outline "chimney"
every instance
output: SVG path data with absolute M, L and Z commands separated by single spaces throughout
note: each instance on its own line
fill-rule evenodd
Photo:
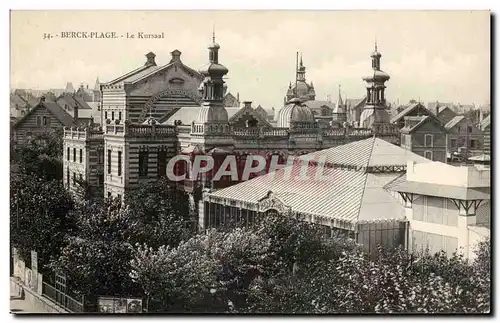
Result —
M 77 120 L 79 116 L 78 113 L 78 105 L 75 105 L 74 110 L 74 116 L 73 116 L 75 120 Z
M 251 108 L 251 106 L 252 102 L 250 101 L 245 101 L 243 102 L 244 108 Z
M 155 56 L 157 56 L 152 52 L 150 52 L 146 54 L 147 62 L 146 60 L 145 66 L 156 66 L 155 60 Z
M 181 54 L 182 54 L 179 50 L 175 49 L 175 50 L 171 52 L 171 54 L 172 58 L 170 62 L 172 63 L 173 62 L 177 62 L 175 61 L 179 62 L 181 61 L 180 58 Z
M 240 99 L 239 92 L 237 92 L 237 100 L 238 106 L 240 103 Z

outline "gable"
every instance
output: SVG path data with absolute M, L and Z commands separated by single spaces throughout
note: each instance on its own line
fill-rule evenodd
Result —
M 199 94 L 198 89 L 203 77 L 198 73 L 188 68 L 181 63 L 177 62 L 174 62 L 150 74 L 145 76 L 141 79 L 134 81 L 134 83 L 126 84 L 125 89 L 128 95 L 137 96 L 150 96 L 168 89 L 180 89 L 192 92 L 195 96 Z
M 61 121 L 56 118 L 47 108 L 40 104 L 32 109 L 22 118 L 15 124 L 15 129 L 32 128 L 42 128 L 43 124 L 40 127 L 37 123 L 37 119 L 40 117 L 45 117 L 47 121 L 47 125 L 51 127 L 58 126 L 62 127 L 65 125 Z M 42 122 L 44 121 L 39 121 Z
M 233 124 L 238 122 L 239 121 L 247 120 L 249 119 L 244 117 L 249 116 L 250 116 L 257 120 L 259 125 L 262 126 L 271 128 L 273 126 L 268 122 L 267 118 L 265 118 L 259 113 L 257 111 L 250 107 L 244 107 L 240 109 L 234 114 L 234 115 L 229 118 L 229 122 L 233 123 Z

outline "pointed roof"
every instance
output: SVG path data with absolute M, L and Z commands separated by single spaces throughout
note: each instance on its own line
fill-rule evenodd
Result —
M 460 116 L 456 116 L 449 121 L 445 126 L 446 129 L 449 130 L 456 126 L 459 123 L 466 118 L 462 115 L 458 115 Z
M 202 76 L 200 73 L 192 69 L 185 65 L 179 60 L 174 60 L 165 65 L 161 66 L 157 66 L 154 60 L 154 53 L 150 52 L 151 53 L 146 54 L 147 60 L 145 64 L 136 69 L 117 78 L 107 83 L 101 83 L 107 85 L 126 83 L 136 83 L 155 74 L 165 70 L 174 65 L 177 64 L 189 72 L 197 77 L 201 80 Z
M 70 92 L 73 93 L 75 91 L 73 86 L 71 82 L 68 82 L 65 89 L 66 92 Z
M 419 108 L 425 111 L 429 115 L 433 115 L 433 113 L 420 103 L 417 102 L 409 105 L 405 108 L 399 113 L 390 120 L 391 123 L 395 123 L 398 122 L 406 116 L 415 110 Z
M 249 105 L 245 105 L 244 107 L 239 109 L 231 116 L 229 116 L 230 112 L 228 111 L 229 122 L 234 122 L 238 120 L 242 115 L 247 114 L 251 115 L 256 119 L 258 120 L 259 124 L 265 127 L 273 128 L 272 127 L 272 126 L 267 119 L 267 112 L 265 117 L 250 106 Z
M 427 116 L 414 117 L 421 119 L 415 124 L 403 127 L 401 130 L 402 133 L 410 133 L 415 131 L 428 122 L 434 122 L 443 132 L 447 131 L 445 127 L 444 127 L 439 119 L 438 119 L 433 115 L 429 115 Z
M 13 128 L 18 128 L 33 112 L 37 110 L 41 107 L 45 107 L 49 112 L 65 126 L 69 127 L 73 124 L 74 118 L 69 114 L 60 106 L 54 102 L 41 101 L 31 109 L 25 114 L 26 115 L 17 121 Z
M 484 129 L 491 125 L 491 114 L 488 115 L 488 116 L 481 121 L 480 126 L 481 130 L 484 131 L 486 130 Z

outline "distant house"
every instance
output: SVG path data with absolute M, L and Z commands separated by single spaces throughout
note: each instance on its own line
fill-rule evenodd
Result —
M 401 147 L 426 158 L 430 160 L 446 163 L 447 159 L 446 150 L 446 143 L 447 137 L 445 128 L 435 116 L 431 114 L 432 115 L 420 116 L 408 116 L 404 118 L 405 125 L 401 130 Z
M 480 124 L 480 128 L 484 135 L 484 153 L 490 155 L 491 151 L 491 145 L 490 141 L 491 135 L 491 114 L 486 117 L 486 118 L 482 120 Z
M 482 153 L 483 151 L 484 136 L 482 131 L 476 127 L 472 121 L 464 116 L 456 116 L 445 125 L 445 127 L 448 133 L 448 153 L 451 157 L 452 154 L 461 154 L 463 150 L 466 154 L 466 157 L 477 155 Z
M 454 103 L 448 102 L 445 103 L 436 101 L 437 102 L 429 102 L 427 105 L 427 109 L 436 115 L 439 113 L 439 108 L 452 107 Z
M 10 95 L 10 116 L 17 119 L 18 118 L 22 117 L 26 113 L 29 108 L 28 102 L 19 95 L 12 93 Z
M 224 97 L 223 102 L 225 107 L 238 107 L 240 106 L 239 93 L 237 95 L 237 97 L 236 97 L 229 92 Z
M 400 129 L 404 127 L 405 127 L 405 117 L 414 116 L 430 116 L 434 114 L 426 108 L 421 103 L 415 102 L 417 103 L 412 103 L 407 106 L 391 119 L 390 122 L 394 124 L 397 124 Z
M 457 116 L 457 113 L 450 108 L 448 107 L 437 107 L 436 112 L 437 113 L 436 115 L 439 120 L 444 124 L 446 124 L 455 117 Z
M 44 97 L 42 97 L 37 105 L 36 105 L 23 117 L 14 124 L 13 129 L 14 140 L 17 144 L 21 144 L 25 142 L 35 135 L 43 133 L 48 131 L 61 130 L 66 126 L 69 127 L 72 125 L 74 120 L 72 116 L 65 111 L 57 103 L 46 101 Z

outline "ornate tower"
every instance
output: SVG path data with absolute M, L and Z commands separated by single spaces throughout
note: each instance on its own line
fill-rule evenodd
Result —
M 387 111 L 385 92 L 385 82 L 391 78 L 388 74 L 381 70 L 380 60 L 382 55 L 378 51 L 377 44 L 375 41 L 375 51 L 371 54 L 372 66 L 372 70 L 369 76 L 363 77 L 367 92 L 367 100 L 363 111 L 360 118 L 360 126 L 366 128 L 370 128 L 375 124 L 389 123 L 390 119 L 389 113 Z
M 220 47 L 215 41 L 215 33 L 214 31 L 212 42 L 209 46 L 209 63 L 201 68 L 200 73 L 205 77 L 199 88 L 202 95 L 203 103 L 198 115 L 197 122 L 192 124 L 191 135 L 191 141 L 192 145 L 196 145 L 204 151 L 208 151 L 213 148 L 217 147 L 221 148 L 224 147 L 232 149 L 233 143 L 230 126 L 228 120 L 228 115 L 223 103 L 224 93 L 224 84 L 223 77 L 228 73 L 228 69 L 219 63 L 218 54 Z

